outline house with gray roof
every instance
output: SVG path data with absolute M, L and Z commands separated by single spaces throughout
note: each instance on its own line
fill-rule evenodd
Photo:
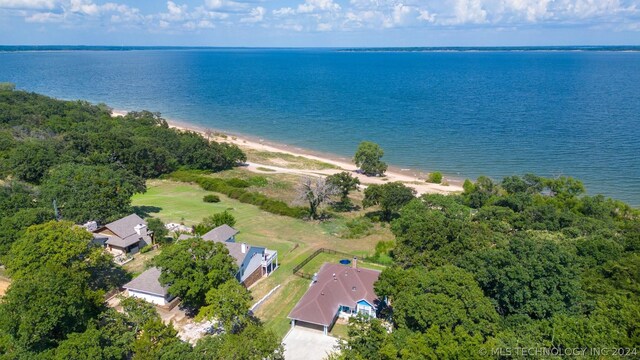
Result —
M 127 290 L 129 296 L 136 297 L 157 305 L 164 306 L 170 303 L 173 298 L 168 292 L 168 287 L 160 285 L 159 278 L 161 273 L 160 269 L 156 267 L 152 267 L 145 271 L 128 283 L 122 287 Z
M 248 287 L 264 276 L 270 275 L 278 266 L 278 256 L 277 251 L 268 249 L 264 247 L 254 246 L 244 243 L 237 243 L 235 237 L 239 231 L 228 225 L 225 224 L 215 228 L 200 237 L 205 240 L 222 243 L 228 249 L 229 253 L 235 260 L 239 270 L 236 276 L 237 280 Z M 194 236 L 182 234 L 178 240 L 182 240 L 190 238 Z
M 144 246 L 152 244 L 151 232 L 147 228 L 147 223 L 136 214 L 132 214 L 125 217 L 100 227 L 93 231 L 94 242 L 104 245 L 107 250 L 116 255 L 136 253 Z
M 307 291 L 288 316 L 292 327 L 299 325 L 315 328 L 321 328 L 326 336 L 339 316 L 346 317 L 362 314 L 375 317 L 380 306 L 380 301 L 374 291 L 374 284 L 380 275 L 379 271 L 358 268 L 356 259 L 354 259 L 352 267 L 331 263 L 324 263 L 318 273 L 314 275 L 314 280 Z

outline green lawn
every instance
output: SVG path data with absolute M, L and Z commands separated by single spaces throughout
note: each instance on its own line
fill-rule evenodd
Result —
M 342 239 L 334 235 L 332 221 L 325 223 L 311 222 L 280 216 L 265 212 L 252 205 L 244 204 L 220 194 L 221 203 L 206 203 L 201 200 L 203 196 L 210 193 L 195 185 L 165 180 L 152 180 L 147 183 L 147 193 L 133 196 L 132 203 L 136 210 L 150 216 L 157 217 L 165 222 L 182 222 L 187 225 L 194 225 L 206 216 L 226 210 L 230 211 L 237 220 L 236 227 L 240 232 L 237 236 L 237 240 L 253 245 L 264 246 L 278 251 L 280 268 L 250 288 L 255 300 L 260 299 L 278 284 L 282 286 L 257 310 L 256 315 L 265 322 L 266 327 L 275 331 L 279 336 L 284 336 L 289 327 L 289 321 L 286 317 L 307 289 L 309 281 L 292 274 L 293 267 L 298 264 L 318 248 L 329 248 L 360 256 L 373 254 L 377 241 L 391 237 L 387 232 L 381 232 L 359 239 Z M 142 269 L 143 261 L 128 267 Z M 327 261 L 338 260 L 329 257 Z M 344 221 L 338 218 L 336 222 Z
M 343 259 L 347 258 L 352 261 L 352 257 L 344 257 L 346 255 L 325 253 L 321 253 L 314 257 L 311 261 L 301 268 L 301 272 L 302 271 L 306 273 L 312 274 L 319 271 L 320 267 L 326 262 L 336 263 Z M 376 264 L 370 263 L 365 262 L 359 259 L 356 265 L 359 267 L 376 270 L 383 270 L 384 266 Z M 352 264 L 348 265 L 351 266 Z

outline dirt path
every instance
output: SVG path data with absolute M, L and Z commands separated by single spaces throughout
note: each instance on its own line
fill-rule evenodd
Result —
M 400 181 L 415 189 L 418 195 L 426 193 L 430 193 L 449 194 L 455 192 L 461 192 L 462 188 L 455 186 L 447 186 L 436 184 L 432 184 L 426 183 L 418 184 L 419 180 L 410 176 L 398 174 L 388 174 L 384 178 L 378 177 L 370 177 L 357 173 L 355 167 L 342 167 L 339 169 L 309 170 L 288 168 L 262 164 L 252 162 L 248 162 L 246 169 L 256 173 L 269 174 L 278 173 L 293 174 L 303 176 L 314 176 L 314 177 L 330 175 L 344 171 L 348 171 L 354 176 L 358 178 L 363 187 L 373 184 L 382 184 L 394 181 Z M 261 170 L 263 169 L 268 169 L 272 171 Z

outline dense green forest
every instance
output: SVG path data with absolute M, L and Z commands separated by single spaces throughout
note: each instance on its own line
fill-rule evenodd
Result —
M 389 299 L 390 307 L 382 312 L 394 329 L 390 334 L 380 321 L 354 320 L 350 330 L 350 339 L 342 344 L 342 359 L 402 359 L 539 358 L 551 357 L 543 349 L 560 354 L 586 348 L 586 355 L 603 350 L 606 358 L 613 357 L 613 349 L 634 353 L 640 341 L 640 213 L 621 202 L 598 196 L 586 196 L 581 182 L 568 178 L 546 179 L 531 175 L 507 177 L 498 184 L 483 176 L 475 184 L 466 181 L 464 194 L 451 196 L 425 195 L 411 201 L 392 216 L 391 226 L 397 242 L 391 253 L 396 265 L 383 271 L 375 287 L 378 295 Z M 531 349 L 531 356 L 518 356 L 518 349 Z

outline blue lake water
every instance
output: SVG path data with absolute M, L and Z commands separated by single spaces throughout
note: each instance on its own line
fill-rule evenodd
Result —
M 438 170 L 452 177 L 471 178 L 486 174 L 497 180 L 507 175 L 531 172 L 545 176 L 569 175 L 583 180 L 590 194 L 600 193 L 626 201 L 635 206 L 640 205 L 640 52 L 552 51 L 406 52 L 346 52 L 331 50 L 191 49 L 184 50 L 8 52 L 0 52 L 0 81 L 15 82 L 19 88 L 65 99 L 80 99 L 106 103 L 116 109 L 146 109 L 160 112 L 166 117 L 208 127 L 249 134 L 288 144 L 347 157 L 351 156 L 361 140 L 374 140 L 385 149 L 385 161 L 402 168 Z

